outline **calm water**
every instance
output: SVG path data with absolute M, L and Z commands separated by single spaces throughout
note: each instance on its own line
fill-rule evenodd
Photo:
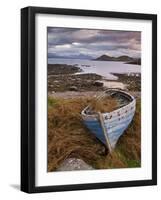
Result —
M 90 60 L 74 59 L 57 59 L 49 58 L 48 61 L 49 64 L 69 64 L 74 65 L 76 64 L 84 71 L 80 73 L 95 73 L 102 76 L 106 77 L 106 78 L 111 80 L 115 80 L 118 78 L 110 73 L 140 73 L 141 71 L 141 67 L 140 65 L 124 64 L 124 62 L 106 61 L 94 61 Z M 83 65 L 88 65 L 91 67 L 81 66 Z

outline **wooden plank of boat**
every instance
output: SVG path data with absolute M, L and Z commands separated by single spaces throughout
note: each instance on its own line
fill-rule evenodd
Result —
M 112 148 L 109 140 L 107 130 L 104 123 L 103 117 L 101 113 L 102 112 L 98 112 L 98 115 L 101 125 L 105 138 L 106 139 L 107 147 L 108 148 L 110 153 L 112 152 Z

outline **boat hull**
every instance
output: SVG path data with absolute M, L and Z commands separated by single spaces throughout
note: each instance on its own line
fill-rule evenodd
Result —
M 107 145 L 107 137 L 109 141 L 112 149 L 114 149 L 116 145 L 118 140 L 127 128 L 131 122 L 134 116 L 136 107 L 136 100 L 132 97 L 133 98 L 131 102 L 127 105 L 112 112 L 106 113 L 102 113 L 103 121 L 105 129 L 106 130 L 104 134 L 98 115 L 89 115 L 85 114 L 85 108 L 82 112 L 82 116 L 84 123 L 89 130 L 103 143 L 106 145 Z

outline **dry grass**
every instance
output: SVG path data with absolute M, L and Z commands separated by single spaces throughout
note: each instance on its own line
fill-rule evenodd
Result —
M 97 98 L 91 100 L 93 101 L 90 102 L 90 106 L 91 106 L 93 111 L 97 113 L 98 112 L 102 112 L 102 113 L 106 112 L 110 112 L 114 110 L 118 105 L 118 102 L 116 101 L 117 100 L 111 97 L 106 97 L 100 100 L 95 99 Z
M 135 116 L 133 121 L 130 126 L 125 133 L 120 139 L 115 150 L 112 155 L 106 154 L 105 146 L 94 137 L 86 128 L 83 124 L 82 119 L 80 113 L 84 107 L 88 105 L 90 101 L 90 98 L 60 99 L 53 99 L 49 98 L 48 101 L 48 171 L 53 171 L 57 169 L 62 161 L 66 158 L 71 157 L 76 157 L 82 159 L 89 164 L 98 169 L 111 168 L 134 167 L 140 167 L 141 152 L 140 145 L 141 140 L 140 135 L 141 126 L 140 109 L 140 100 L 137 101 L 137 107 Z

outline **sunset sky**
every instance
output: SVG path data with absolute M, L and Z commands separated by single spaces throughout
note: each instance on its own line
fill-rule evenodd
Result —
M 141 57 L 141 32 L 127 31 L 100 30 L 94 29 L 87 29 L 65 28 L 60 28 L 48 27 L 47 31 L 48 37 L 48 58 L 72 58 L 87 59 L 91 59 L 96 58 L 104 54 L 111 56 L 116 56 L 127 55 L 133 57 Z

